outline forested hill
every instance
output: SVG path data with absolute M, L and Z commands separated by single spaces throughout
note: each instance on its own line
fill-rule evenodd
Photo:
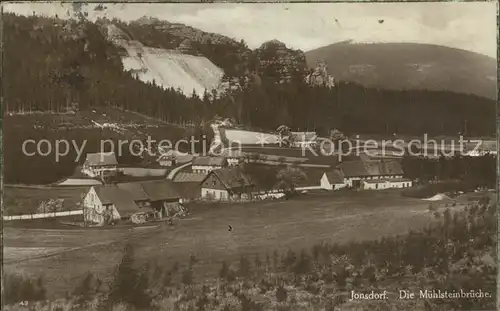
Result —
M 306 72 L 305 53 L 289 49 L 279 41 L 270 41 L 253 51 L 249 50 L 244 43 L 227 38 L 222 41 L 212 35 L 207 40 L 175 41 L 182 53 L 196 53 L 202 55 L 224 70 L 226 81 L 232 80 L 240 86 L 229 93 L 196 94 L 190 98 L 173 89 L 164 89 L 154 83 L 143 83 L 124 70 L 120 56 L 121 50 L 107 41 L 100 25 L 82 20 L 65 21 L 38 17 L 24 17 L 4 14 L 4 106 L 7 113 L 26 111 L 60 111 L 77 102 L 80 110 L 95 106 L 110 106 L 122 108 L 172 122 L 211 120 L 215 115 L 232 118 L 244 125 L 273 130 L 280 124 L 289 124 L 292 128 L 317 130 L 322 134 L 334 127 L 348 133 L 369 133 L 442 134 L 455 135 L 460 132 L 476 136 L 495 135 L 495 101 L 481 97 L 456 93 L 421 90 L 398 91 L 367 88 L 357 84 L 339 81 L 335 88 L 316 87 L 305 84 L 303 76 Z M 164 31 L 185 33 L 185 26 L 165 27 L 165 31 L 158 26 L 155 31 L 147 32 L 149 26 L 143 22 L 120 25 L 133 35 L 135 39 L 152 46 Z M 196 39 L 204 36 L 192 35 Z
M 408 43 L 379 43 L 363 44 L 343 42 L 306 52 L 306 56 L 309 67 L 314 67 L 318 61 L 327 61 L 329 73 L 338 79 L 361 83 L 367 86 L 392 89 L 415 89 L 446 90 L 464 93 L 468 93 L 495 99 L 497 95 L 496 87 L 497 63 L 495 59 L 484 55 L 464 50 L 428 44 Z

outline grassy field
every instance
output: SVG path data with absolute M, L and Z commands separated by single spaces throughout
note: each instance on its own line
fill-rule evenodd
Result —
M 383 236 L 399 234 L 428 225 L 432 218 L 432 213 L 428 212 L 428 202 L 416 199 L 404 198 L 399 191 L 378 192 L 345 192 L 308 195 L 292 200 L 238 205 L 234 204 L 197 205 L 191 207 L 192 214 L 189 219 L 180 220 L 175 226 L 161 225 L 155 228 L 133 229 L 129 228 L 74 230 L 32 230 L 6 227 L 4 234 L 5 272 L 21 272 L 37 276 L 42 270 L 47 281 L 51 284 L 48 289 L 51 294 L 61 294 L 75 286 L 86 271 L 93 271 L 106 281 L 121 258 L 124 243 L 128 240 L 136 247 L 136 255 L 139 261 L 153 260 L 169 268 L 176 260 L 181 266 L 187 263 L 191 254 L 199 259 L 195 266 L 195 278 L 199 281 L 216 275 L 223 260 L 230 262 L 238 260 L 241 255 L 251 255 L 251 260 L 257 253 L 262 258 L 276 250 L 282 252 L 288 249 L 308 249 L 313 243 L 328 242 L 342 243 L 354 240 L 377 239 Z M 228 225 L 233 226 L 233 232 L 228 232 Z

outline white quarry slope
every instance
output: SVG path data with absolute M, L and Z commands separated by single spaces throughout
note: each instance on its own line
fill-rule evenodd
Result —
M 133 75 L 138 77 L 143 82 L 154 82 L 158 85 L 164 88 L 172 88 L 181 90 L 187 96 L 191 96 L 194 90 L 200 96 L 206 91 L 210 91 L 217 88 L 221 81 L 224 72 L 205 57 L 188 55 L 172 50 L 168 50 L 143 46 L 139 41 L 133 40 L 114 25 L 108 25 L 108 39 L 118 46 L 123 47 L 126 51 L 127 56 L 122 56 L 122 62 L 125 70 L 130 70 Z

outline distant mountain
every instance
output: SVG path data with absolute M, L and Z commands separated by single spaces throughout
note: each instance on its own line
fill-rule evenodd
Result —
M 375 43 L 369 44 L 341 42 L 306 52 L 306 60 L 310 68 L 315 68 L 319 62 L 324 61 L 328 64 L 328 72 L 338 80 L 345 80 L 360 83 L 367 86 L 390 89 L 415 89 L 444 90 L 462 93 L 474 94 L 492 99 L 496 99 L 496 60 L 484 55 L 463 50 L 434 45 L 410 43 Z

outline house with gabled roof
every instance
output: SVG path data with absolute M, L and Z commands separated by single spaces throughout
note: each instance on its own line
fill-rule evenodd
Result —
M 173 180 L 175 187 L 179 194 L 181 198 L 182 202 L 184 202 L 200 198 L 201 194 L 201 182 L 207 177 L 203 174 L 194 173 L 186 172 L 179 172 L 174 176 Z
M 248 175 L 247 175 L 238 167 L 228 167 L 211 171 L 204 179 L 201 183 L 201 197 L 206 199 L 215 200 L 221 200 L 242 199 L 250 197 L 251 193 L 255 191 L 255 184 Z
M 84 199 L 84 218 L 87 223 L 92 223 L 98 225 L 102 225 L 119 220 L 139 223 L 151 220 L 160 219 L 170 216 L 172 212 L 181 209 L 180 202 L 180 197 L 171 181 L 167 180 L 161 180 L 159 181 L 153 181 L 130 183 L 122 183 L 114 185 L 96 186 L 92 187 L 86 195 Z
M 116 175 L 118 163 L 114 152 L 110 152 L 104 153 L 89 153 L 86 155 L 86 159 L 83 164 L 81 172 L 86 175 L 93 178 L 98 177 L 103 177 L 112 175 Z
M 392 178 L 390 179 L 380 179 L 364 180 L 362 183 L 362 189 L 367 190 L 380 190 L 396 188 L 404 188 L 411 187 L 413 182 L 409 179 L 403 178 Z
M 374 189 L 403 188 L 412 186 L 411 180 L 404 178 L 404 173 L 401 164 L 398 160 L 392 160 L 382 159 L 380 160 L 351 161 L 343 162 L 337 166 L 337 170 L 341 173 L 344 179 L 344 182 L 347 187 L 365 189 Z
M 346 185 L 344 182 L 344 177 L 341 171 L 337 169 L 336 170 L 325 172 L 321 178 L 320 182 L 321 186 L 322 189 L 331 190 L 338 190 L 346 187 Z
M 100 226 L 113 223 L 122 219 L 122 217 L 129 217 L 132 215 L 142 211 L 134 201 L 131 195 L 127 192 L 120 189 L 115 186 L 95 186 L 90 188 L 84 199 L 84 221 L 88 224 Z
M 207 174 L 211 171 L 215 170 L 220 169 L 227 166 L 227 160 L 223 157 L 201 156 L 202 157 L 197 157 L 193 159 L 192 164 L 192 170 L 194 173 Z

